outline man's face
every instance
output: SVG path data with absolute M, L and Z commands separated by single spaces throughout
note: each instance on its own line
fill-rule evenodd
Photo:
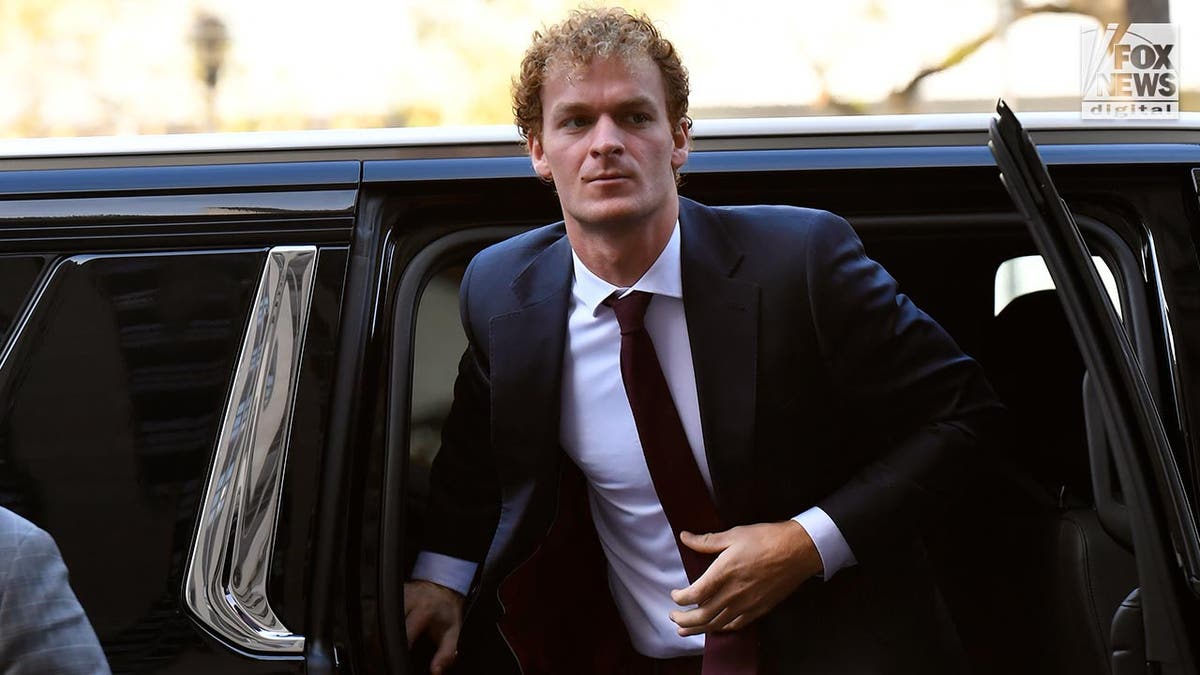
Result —
M 570 74 L 561 69 L 550 72 L 542 88 L 543 125 L 540 137 L 530 137 L 528 143 L 534 168 L 539 175 L 554 182 L 566 220 L 571 224 L 590 229 L 637 226 L 653 223 L 656 217 L 673 219 L 678 205 L 674 173 L 688 157 L 688 133 L 681 120 L 668 120 L 663 80 L 658 68 L 646 55 L 627 63 L 619 58 L 602 58 Z

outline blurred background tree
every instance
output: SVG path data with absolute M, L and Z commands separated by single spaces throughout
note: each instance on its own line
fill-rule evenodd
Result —
M 356 127 L 511 124 L 510 83 L 533 29 L 562 18 L 577 0 L 294 0 L 0 0 L 0 137 Z M 1200 7 L 1195 0 L 875 0 L 741 0 L 737 3 L 669 0 L 640 0 L 623 4 L 648 13 L 680 49 L 692 75 L 694 117 L 724 117 L 988 110 L 998 95 L 1020 100 L 1020 110 L 1076 108 L 1078 99 L 1077 60 L 1080 28 L 1096 24 L 1170 20 L 1172 9 L 1200 26 Z M 1185 84 L 1200 90 L 1199 67 L 1180 67 Z M 1049 67 L 1027 65 L 1030 53 L 1050 50 Z M 1195 92 L 1184 89 L 1183 109 L 1196 109 Z M 1195 58 L 1185 44 L 1192 31 L 1182 25 L 1183 59 Z
M 432 111 L 414 111 L 411 121 L 418 125 L 445 123 L 509 124 L 513 121 L 510 101 L 511 81 L 533 31 L 542 26 L 543 21 L 531 21 L 529 17 L 543 17 L 552 24 L 580 4 L 571 0 L 509 0 L 505 2 L 480 2 L 476 0 L 443 0 L 439 3 L 411 4 L 409 12 L 415 29 L 416 46 L 424 64 L 435 72 L 438 81 L 447 88 L 437 93 L 445 103 L 442 114 L 433 119 L 420 119 Z M 629 10 L 645 12 L 652 17 L 666 16 L 678 10 L 677 0 L 636 0 L 622 4 Z M 455 85 L 468 80 L 473 84 L 464 90 Z
M 1029 4 L 1016 0 L 1000 0 L 1001 9 L 997 22 L 990 28 L 950 50 L 944 59 L 916 73 L 913 78 L 889 96 L 888 104 L 892 112 L 906 113 L 915 111 L 919 104 L 917 97 L 920 83 L 929 76 L 956 66 L 990 41 L 1003 37 L 1012 23 L 1020 19 L 1040 14 L 1075 14 L 1093 17 L 1101 24 L 1144 22 L 1170 23 L 1169 0 L 1066 0 L 1062 2 L 1043 4 Z M 833 102 L 832 106 L 836 109 L 846 106 Z
M 113 0 L 0 0 L 0 47 L 3 51 L 5 65 L 19 74 L 4 94 L 0 105 L 14 111 L 8 126 L 19 136 L 42 136 L 60 133 L 47 109 L 48 106 L 59 105 L 64 97 L 50 92 L 41 75 L 46 69 L 59 69 L 75 73 L 72 84 L 76 92 L 69 97 L 90 99 L 97 108 L 94 126 L 97 130 L 107 128 L 121 113 L 121 104 L 93 87 L 98 34 L 89 26 L 112 9 Z

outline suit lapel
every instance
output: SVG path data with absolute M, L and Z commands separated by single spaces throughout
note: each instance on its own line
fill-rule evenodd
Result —
M 557 447 L 561 406 L 561 380 L 571 276 L 570 246 L 565 235 L 543 250 L 514 280 L 510 288 L 518 299 L 519 310 L 492 318 L 490 325 L 491 364 L 494 441 L 499 449 L 516 459 L 532 462 L 534 466 Z
M 743 256 L 739 246 L 714 210 L 681 198 L 681 268 L 684 303 L 707 457 L 719 511 L 728 526 L 752 522 L 755 514 L 752 452 L 754 437 L 759 307 L 759 286 L 734 278 Z
M 754 516 L 752 457 L 755 418 L 759 301 L 759 286 L 734 278 L 743 255 L 738 245 L 714 211 L 689 200 L 681 199 L 681 278 L 707 459 L 720 513 L 728 525 L 752 522 Z M 571 281 L 571 251 L 565 234 L 535 257 L 510 285 L 520 307 L 515 311 L 492 318 L 490 328 L 493 419 L 496 447 L 513 460 L 530 463 L 534 467 L 556 467 L 561 405 L 561 379 Z M 554 458 L 545 464 L 547 452 Z

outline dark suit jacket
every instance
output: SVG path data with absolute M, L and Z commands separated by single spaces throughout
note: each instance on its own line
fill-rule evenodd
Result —
M 760 623 L 766 654 L 784 672 L 933 672 L 953 653 L 953 640 L 922 560 L 918 528 L 963 485 L 980 431 L 998 408 L 980 369 L 937 324 L 898 291 L 895 281 L 864 253 L 859 239 L 844 220 L 827 212 L 779 206 L 711 208 L 681 198 L 682 280 L 706 450 L 719 511 L 729 525 L 785 520 L 817 504 L 835 521 L 860 563 L 827 581 L 811 580 Z M 605 586 L 592 596 L 580 590 L 581 570 L 529 560 L 535 551 L 579 551 L 588 541 L 547 545 L 547 532 L 565 509 L 559 485 L 575 471 L 559 445 L 560 383 L 572 272 L 570 246 L 561 222 L 526 233 L 482 251 L 470 264 L 461 289 L 462 318 L 470 345 L 460 365 L 453 404 L 432 476 L 429 550 L 483 563 L 470 603 L 461 652 L 469 666 L 472 641 L 488 642 L 503 611 L 492 601 L 516 567 L 534 568 L 533 580 L 519 583 L 509 602 L 569 600 L 565 608 L 530 607 L 521 620 L 539 625 L 524 641 L 560 645 L 562 654 L 531 661 L 522 655 L 527 670 L 575 672 L 600 633 L 580 621 L 612 619 Z

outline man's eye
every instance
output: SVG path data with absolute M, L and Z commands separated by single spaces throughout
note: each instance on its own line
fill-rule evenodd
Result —
M 563 121 L 562 126 L 566 128 L 581 128 L 589 124 L 589 119 L 581 116 L 577 116 L 575 117 L 569 118 Z
M 649 122 L 651 118 L 648 114 L 642 113 L 632 113 L 630 116 L 631 121 L 636 124 L 644 124 Z

